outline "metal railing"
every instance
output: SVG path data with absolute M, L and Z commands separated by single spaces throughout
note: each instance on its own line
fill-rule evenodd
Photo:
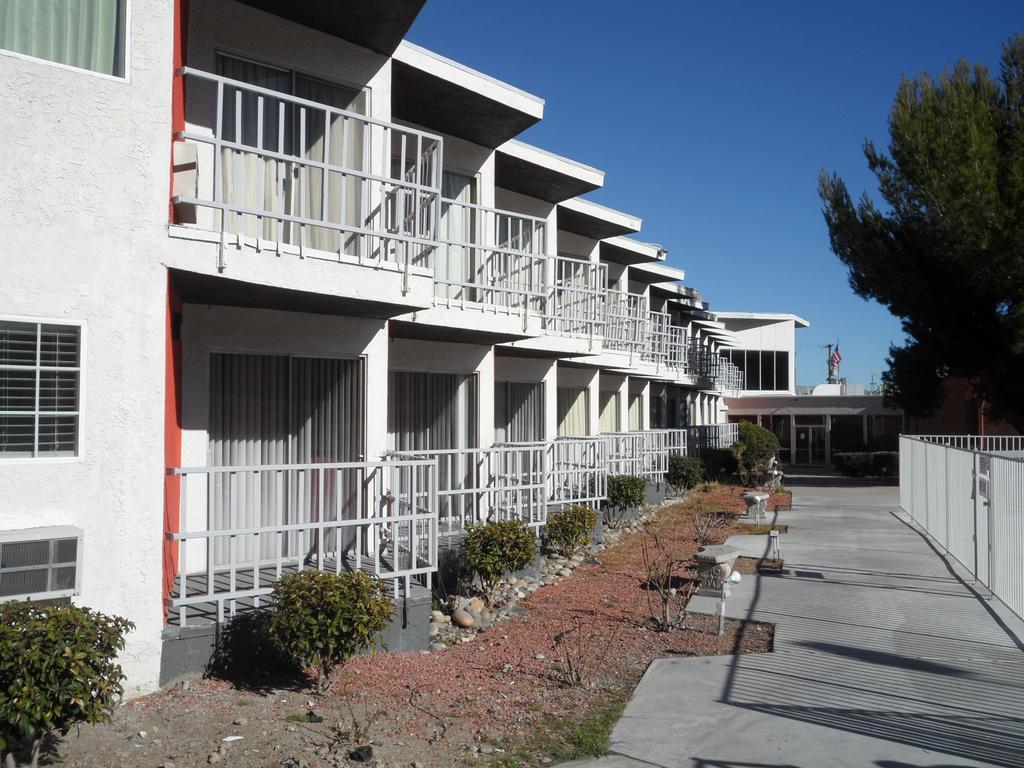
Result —
M 713 424 L 692 426 L 687 428 L 687 444 L 689 452 L 694 455 L 701 450 L 708 449 L 722 449 L 731 447 L 739 438 L 738 424 L 732 423 Z
M 668 365 L 670 357 L 670 346 L 672 338 L 671 329 L 671 318 L 668 313 L 651 311 L 647 315 L 647 321 L 644 346 L 641 356 L 641 360 L 659 365 Z
M 675 369 L 684 374 L 689 374 L 690 370 L 688 348 L 688 342 L 685 328 L 679 326 L 669 325 L 668 350 L 668 357 L 667 362 L 668 366 Z
M 975 451 L 990 452 L 1011 452 L 1024 451 L 1024 436 L 970 435 L 912 435 L 913 438 L 927 442 Z
M 542 316 L 547 296 L 546 220 L 461 201 L 442 199 L 439 234 L 440 246 L 415 263 L 434 269 L 435 305 L 465 308 L 467 303 L 518 314 L 534 313 Z
M 1024 618 L 1024 571 L 1020 566 L 1024 552 L 1024 461 L 989 450 L 971 450 L 972 445 L 1000 446 L 1003 450 L 1016 451 L 1021 447 L 1020 438 L 1001 438 L 994 436 L 903 436 L 899 443 L 900 504 L 904 511 L 933 539 L 1018 616 Z
M 704 384 L 710 384 L 712 375 L 712 357 L 710 351 L 697 339 L 691 337 L 687 351 L 688 363 L 688 372 Z
M 441 200 L 442 140 L 439 136 L 306 99 L 187 67 L 179 70 L 186 80 L 186 127 L 175 139 L 196 146 L 196 189 L 175 191 L 175 203 L 216 210 L 221 237 L 221 268 L 229 233 L 239 247 L 250 239 L 258 250 L 297 246 L 301 255 L 313 256 L 325 252 L 365 259 L 393 261 L 407 267 L 437 247 Z
M 607 443 L 608 475 L 626 475 L 643 477 L 654 480 L 660 480 L 667 473 L 669 456 L 674 453 L 686 454 L 688 439 L 684 429 L 653 429 L 625 432 L 601 433 Z
M 587 504 L 596 504 L 607 498 L 608 456 L 607 440 L 600 436 L 590 437 L 567 437 L 559 438 L 547 444 L 549 456 L 549 502 L 554 505 Z
M 645 335 L 648 311 L 646 296 L 617 290 L 609 290 L 607 294 L 604 348 L 641 354 L 645 346 Z
M 257 608 L 284 572 L 311 568 L 322 571 L 363 570 L 383 580 L 392 580 L 396 597 L 401 583 L 408 593 L 411 577 L 423 576 L 429 586 L 430 574 L 437 568 L 438 506 L 437 468 L 431 460 L 399 460 L 395 461 L 181 468 L 168 469 L 168 474 L 180 478 L 180 532 L 166 531 L 177 558 L 177 580 L 167 602 L 182 626 L 187 626 L 189 609 L 221 622 L 240 608 Z
M 717 365 L 717 371 L 714 375 L 715 386 L 720 390 L 725 391 L 738 392 L 743 389 L 744 381 L 744 375 L 742 370 L 732 362 L 719 357 Z
M 546 522 L 548 486 L 547 452 L 543 443 L 501 444 L 489 448 L 395 451 L 390 456 L 436 462 L 438 482 L 438 526 L 441 537 L 463 534 L 470 525 L 517 519 L 537 529 Z
M 594 339 L 603 335 L 606 321 L 605 308 L 608 274 L 607 265 L 560 256 L 553 259 L 554 280 L 545 318 L 545 331 L 551 334 Z

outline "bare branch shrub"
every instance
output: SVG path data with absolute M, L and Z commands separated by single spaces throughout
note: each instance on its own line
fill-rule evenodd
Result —
M 729 522 L 729 517 L 722 512 L 712 511 L 705 503 L 700 502 L 695 507 L 690 518 L 690 527 L 693 538 L 699 548 L 708 544 L 716 537 L 715 535 L 726 528 Z
M 667 541 L 652 530 L 645 530 L 641 539 L 641 551 L 648 606 L 651 622 L 657 631 L 669 631 L 681 625 L 686 617 L 686 605 L 696 586 L 694 581 L 683 576 L 689 558 L 684 556 L 678 544 Z
M 587 623 L 580 617 L 575 615 L 571 626 L 567 629 L 563 620 L 560 633 L 555 637 L 556 650 L 559 654 L 559 670 L 560 682 L 571 687 L 590 688 L 594 686 L 596 674 L 603 666 L 613 644 L 614 633 L 611 638 L 598 632 L 597 623 L 593 618 Z

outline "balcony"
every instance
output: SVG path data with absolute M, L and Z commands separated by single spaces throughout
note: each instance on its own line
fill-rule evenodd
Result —
M 686 455 L 688 447 L 688 436 L 685 429 L 653 429 L 649 430 L 612 433 L 603 433 L 602 437 L 607 441 L 608 471 L 609 475 L 625 475 L 642 477 L 654 482 L 662 481 L 668 470 L 669 456 L 673 454 Z
M 408 278 L 410 266 L 428 259 L 439 243 L 442 139 L 438 136 L 380 120 L 320 102 L 190 68 L 181 69 L 186 82 L 186 129 L 176 134 L 173 202 L 180 218 L 220 234 L 219 269 L 224 270 L 226 246 L 344 262 L 400 265 Z
M 689 375 L 693 372 L 690 365 L 689 351 L 686 330 L 681 326 L 670 325 L 668 336 L 668 356 L 667 365 L 671 368 L 676 369 L 680 374 Z
M 651 311 L 647 315 L 645 343 L 641 357 L 643 361 L 654 364 L 660 367 L 669 365 L 670 356 L 670 346 L 672 341 L 671 318 L 668 313 Z
M 543 314 L 547 296 L 546 220 L 456 200 L 442 198 L 438 249 L 424 253 L 413 263 L 432 269 L 434 276 L 434 305 L 447 308 L 474 308 L 515 315 Z
M 739 439 L 738 424 L 732 423 L 720 423 L 705 425 L 693 426 L 686 428 L 688 446 L 691 453 L 695 454 L 701 450 L 708 449 L 723 449 L 730 448 Z
M 554 259 L 554 282 L 545 320 L 545 331 L 550 334 L 595 340 L 603 336 L 606 322 L 605 299 L 607 292 L 607 265 L 559 256 Z
M 241 610 L 259 607 L 283 573 L 307 568 L 336 572 L 362 570 L 380 579 L 392 581 L 396 595 L 401 584 L 408 591 L 411 578 L 423 577 L 429 587 L 430 575 L 437 567 L 438 505 L 437 465 L 431 460 L 405 459 L 378 462 L 175 468 L 167 473 L 180 481 L 180 532 L 166 532 L 178 574 L 167 602 L 174 621 L 185 627 L 190 619 L 221 622 Z
M 620 351 L 638 355 L 642 354 L 646 344 L 645 337 L 648 316 L 647 299 L 642 295 L 616 290 L 608 290 L 606 305 L 605 349 Z

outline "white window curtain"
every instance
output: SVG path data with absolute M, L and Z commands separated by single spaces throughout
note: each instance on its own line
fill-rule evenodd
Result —
M 392 371 L 390 376 L 388 417 L 389 421 L 389 443 L 392 450 L 435 450 L 476 447 L 477 435 L 477 388 L 476 376 L 472 374 L 451 374 L 420 372 Z
M 57 63 L 119 77 L 125 76 L 126 24 L 125 8 L 127 0 L 0 0 L 0 48 Z
M 544 440 L 544 386 L 540 383 L 497 382 L 495 394 L 495 430 L 497 442 L 535 442 Z
M 475 300 L 473 292 L 463 286 L 471 281 L 476 257 L 475 248 L 477 229 L 475 210 L 471 206 L 476 203 L 476 180 L 471 176 L 445 171 L 442 176 L 442 198 L 440 222 L 440 237 L 442 244 L 436 251 L 434 268 L 435 280 L 435 294 L 442 298 L 471 301 Z
M 239 110 L 238 89 L 227 87 L 224 93 L 223 138 L 251 147 L 253 151 L 226 149 L 222 150 L 222 193 L 225 203 L 267 212 L 268 216 L 229 215 L 227 230 L 248 236 L 304 245 L 321 250 L 359 255 L 360 235 L 344 235 L 335 229 L 286 223 L 274 219 L 272 214 L 289 214 L 351 228 L 363 226 L 369 205 L 366 181 L 345 171 L 330 171 L 327 180 L 327 210 L 323 207 L 324 171 L 295 163 L 263 157 L 259 152 L 272 152 L 327 163 L 347 170 L 364 171 L 368 162 L 368 131 L 362 120 L 333 114 L 327 126 L 327 111 L 286 105 L 281 122 L 281 101 L 263 97 L 262 142 L 258 134 L 259 101 L 256 95 L 242 92 Z M 366 93 L 297 74 L 290 71 L 224 55 L 218 55 L 218 73 L 229 78 L 359 114 L 366 113 Z M 303 120 L 306 132 L 300 136 Z
M 642 394 L 631 394 L 629 401 L 628 419 L 630 431 L 638 431 L 642 429 Z
M 576 437 L 589 435 L 589 390 L 585 388 L 560 388 L 558 390 L 558 408 L 559 424 L 558 433 L 560 437 Z
M 602 391 L 600 394 L 600 429 L 602 433 L 620 432 L 620 396 L 618 391 Z
M 212 354 L 210 361 L 210 385 L 209 466 L 236 466 L 352 462 L 362 459 L 364 428 L 364 382 L 363 361 L 351 359 L 295 358 L 274 355 Z M 322 483 L 318 472 L 292 473 L 259 473 L 257 477 L 218 475 L 211 490 L 211 527 L 220 529 L 310 521 L 323 512 L 333 516 L 337 509 L 353 512 L 358 479 L 353 470 L 325 474 Z M 307 555 L 298 532 L 285 536 L 286 552 L 294 556 Z M 255 556 L 247 536 L 239 538 L 235 555 L 239 561 Z M 230 555 L 226 539 L 215 542 L 215 563 L 225 563 Z M 276 551 L 276 540 L 266 536 L 260 556 L 269 559 Z M 277 500 L 286 499 L 283 509 Z

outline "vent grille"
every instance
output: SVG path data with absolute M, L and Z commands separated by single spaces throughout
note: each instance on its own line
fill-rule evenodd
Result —
M 55 530 L 48 529 L 52 536 L 47 536 L 45 530 L 10 532 L 0 537 L 0 600 L 29 597 L 39 599 L 68 596 L 77 592 L 81 550 L 80 537 L 68 529 Z

